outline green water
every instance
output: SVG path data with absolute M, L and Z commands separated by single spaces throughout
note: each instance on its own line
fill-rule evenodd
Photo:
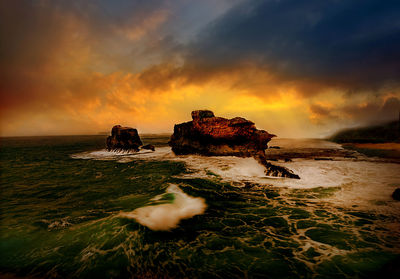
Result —
M 7 275 L 54 278 L 338 278 L 372 278 L 380 274 L 393 275 L 387 267 L 399 259 L 400 249 L 399 215 L 384 215 L 360 210 L 337 207 L 320 199 L 335 195 L 340 188 L 316 188 L 304 190 L 263 186 L 247 183 L 244 187 L 221 181 L 217 175 L 209 172 L 207 180 L 183 175 L 190 173 L 183 162 L 139 160 L 127 163 L 109 161 L 72 159 L 71 154 L 104 148 L 105 137 L 101 136 L 72 136 L 65 137 L 1 138 L 0 255 L 0 275 Z M 152 231 L 132 220 L 119 217 L 119 211 L 127 212 L 152 203 L 152 198 L 163 193 L 171 183 L 176 184 L 189 195 L 205 199 L 208 207 L 205 213 L 182 221 L 177 229 L 166 232 Z M 167 138 L 150 137 L 143 140 L 156 146 L 165 145 Z M 173 197 L 165 196 L 165 202 L 173 202 Z

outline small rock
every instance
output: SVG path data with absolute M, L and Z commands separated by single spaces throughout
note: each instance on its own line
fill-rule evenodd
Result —
M 301 179 L 300 178 L 297 174 L 295 174 L 290 170 L 282 166 L 277 166 L 272 164 L 268 162 L 267 161 L 264 156 L 259 156 L 254 158 L 258 160 L 257 161 L 266 167 L 265 173 L 267 176 L 282 177 L 297 179 Z
M 395 189 L 395 190 L 392 195 L 392 198 L 396 200 L 400 201 L 400 188 L 399 188 Z
M 153 145 L 149 144 L 142 146 L 141 149 L 145 149 L 155 151 L 155 147 Z
M 107 139 L 106 143 L 108 151 L 114 150 L 121 151 L 139 151 L 139 147 L 142 143 L 138 133 L 136 129 L 129 127 L 121 127 L 121 125 L 117 125 L 112 128 L 111 135 Z

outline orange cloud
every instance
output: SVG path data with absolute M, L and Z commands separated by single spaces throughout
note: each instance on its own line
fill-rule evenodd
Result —
M 241 116 L 253 120 L 258 127 L 284 137 L 311 137 L 325 135 L 344 125 L 381 113 L 384 107 L 393 110 L 400 95 L 398 87 L 383 88 L 376 98 L 370 92 L 354 96 L 334 83 L 311 79 L 295 79 L 277 74 L 264 66 L 246 61 L 216 65 L 208 61 L 195 61 L 182 54 L 163 50 L 163 44 L 157 39 L 157 31 L 168 21 L 170 14 L 166 9 L 150 10 L 120 24 L 116 21 L 106 24 L 99 20 L 91 20 L 72 10 L 64 10 L 47 5 L 51 2 L 44 1 L 46 6 L 23 10 L 16 1 L 6 9 L 15 15 L 11 17 L 1 11 L 2 20 L 7 23 L 0 27 L 2 32 L 9 35 L 9 40 L 4 40 L 4 49 L 8 52 L 1 57 L 0 80 L 1 112 L 0 135 L 94 134 L 109 130 L 114 124 L 119 124 L 137 127 L 140 132 L 171 132 L 175 123 L 189 120 L 191 110 L 205 108 L 213 110 L 218 115 L 229 117 Z M 130 53 L 132 45 L 145 50 L 148 43 L 154 47 L 154 51 Z M 153 58 L 140 63 L 143 53 Z M 14 26 L 12 33 L 3 26 Z M 16 18 L 25 19 L 20 24 L 16 24 Z M 145 39 L 152 34 L 151 44 Z M 169 43 L 174 50 L 175 44 L 172 39 Z
M 167 10 L 157 10 L 144 18 L 139 22 L 133 22 L 121 28 L 120 26 L 115 26 L 116 30 L 124 36 L 131 40 L 137 40 L 141 38 L 149 32 L 154 30 L 167 20 L 169 14 Z
M 307 117 L 293 116 L 293 110 L 299 110 L 300 114 L 304 114 L 302 107 L 303 102 L 294 88 L 276 85 L 272 85 L 272 79 L 264 87 L 274 89 L 273 94 L 259 95 L 263 82 L 262 78 L 267 74 L 255 69 L 234 69 L 225 73 L 221 72 L 207 80 L 197 81 L 190 79 L 191 71 L 188 76 L 184 71 L 169 64 L 157 66 L 137 74 L 118 72 L 110 74 L 92 73 L 83 73 L 82 76 L 75 75 L 70 79 L 63 75 L 51 77 L 60 81 L 50 88 L 43 87 L 41 82 L 35 90 L 40 92 L 42 97 L 29 104 L 15 105 L 7 117 L 7 123 L 2 123 L 2 135 L 44 134 L 53 133 L 75 134 L 84 131 L 89 134 L 107 130 L 116 123 L 138 127 L 141 132 L 167 132 L 172 130 L 174 123 L 189 120 L 191 110 L 201 108 L 208 108 L 214 110 L 217 114 L 231 116 L 241 115 L 250 119 L 260 119 L 256 123 L 262 128 L 272 129 L 279 132 L 284 130 L 289 131 L 292 124 L 286 120 L 298 121 Z M 255 89 L 241 85 L 243 76 L 247 75 L 249 70 L 255 73 L 250 79 L 258 84 Z M 277 119 L 286 119 L 283 123 Z

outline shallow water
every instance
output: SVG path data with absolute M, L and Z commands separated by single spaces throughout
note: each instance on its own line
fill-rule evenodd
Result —
M 156 152 L 122 153 L 104 151 L 104 136 L 77 136 L 69 137 L 1 138 L 1 176 L 0 273 L 24 276 L 65 278 L 155 278 L 259 278 L 340 278 L 369 277 L 377 274 L 400 255 L 400 202 L 393 201 L 389 195 L 400 185 L 400 164 L 386 163 L 363 157 L 362 159 L 344 158 L 331 161 L 317 161 L 305 158 L 295 159 L 291 162 L 272 162 L 288 167 L 301 176 L 300 180 L 264 177 L 262 167 L 253 158 L 186 156 L 175 156 L 167 146 L 168 137 L 143 137 L 143 142 L 155 144 Z M 342 148 L 334 143 L 317 140 L 277 140 L 270 142 L 283 148 L 272 152 L 284 152 L 289 149 L 306 151 L 312 148 Z M 167 209 L 173 222 L 167 227 L 153 227 L 145 221 L 159 207 Z M 157 214 L 151 218 L 152 224 L 165 220 L 165 216 Z M 203 202 L 196 203 L 199 207 L 190 208 L 192 199 Z M 190 214 L 179 215 L 188 205 Z

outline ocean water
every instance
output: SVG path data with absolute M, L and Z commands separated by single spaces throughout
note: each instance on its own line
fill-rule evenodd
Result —
M 253 158 L 186 156 L 175 156 L 167 145 L 168 136 L 142 136 L 143 143 L 156 145 L 156 152 L 122 153 L 104 151 L 105 136 L 0 138 L 1 152 L 0 235 L 0 277 L 11 278 L 27 277 L 32 278 L 367 278 L 397 276 L 400 256 L 400 202 L 392 200 L 391 194 L 395 188 L 400 187 L 400 164 L 356 154 L 350 158 L 335 158 L 331 161 L 319 161 L 309 158 L 299 158 L 289 162 L 272 162 L 288 167 L 301 176 L 300 180 L 265 177 L 262 167 Z M 301 140 L 275 139 L 270 144 L 281 146 L 277 153 L 292 150 L 311 153 L 319 149 L 341 150 L 340 145 L 320 140 Z

